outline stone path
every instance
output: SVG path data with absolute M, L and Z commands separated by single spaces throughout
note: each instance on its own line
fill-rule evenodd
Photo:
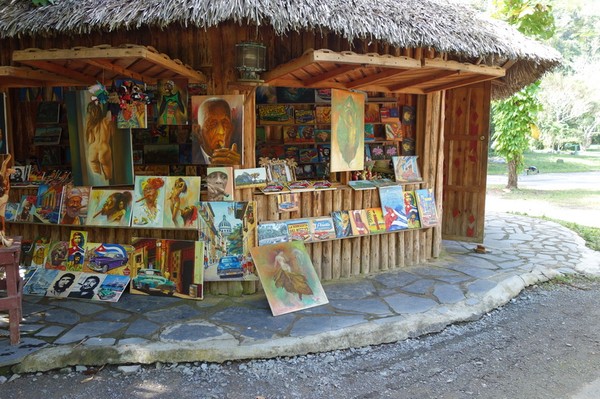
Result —
M 509 301 L 525 287 L 561 274 L 576 273 L 600 274 L 600 258 L 597 253 L 586 248 L 582 239 L 569 230 L 551 222 L 507 214 L 489 214 L 486 221 L 485 254 L 474 253 L 475 244 L 449 241 L 444 241 L 444 253 L 440 258 L 422 265 L 384 273 L 323 284 L 330 304 L 276 317 L 272 317 L 267 301 L 262 294 L 239 298 L 212 297 L 199 301 L 125 294 L 117 304 L 28 296 L 24 300 L 24 319 L 22 325 L 22 342 L 16 347 L 9 346 L 6 317 L 0 316 L 0 367 L 11 366 L 14 372 L 32 372 L 77 365 L 89 365 L 197 361 L 215 361 L 286 356 L 392 342 L 437 331 L 452 323 L 474 319 Z

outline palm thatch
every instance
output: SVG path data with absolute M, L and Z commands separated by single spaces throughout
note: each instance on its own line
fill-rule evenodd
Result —
M 0 38 L 32 35 L 83 34 L 100 31 L 107 32 L 123 29 L 134 30 L 144 26 L 165 28 L 173 24 L 203 28 L 213 27 L 228 21 L 258 26 L 270 25 L 279 36 L 294 31 L 334 32 L 350 42 L 356 39 L 376 40 L 401 48 L 431 48 L 461 60 L 478 60 L 497 65 L 507 61 L 515 62 L 505 78 L 506 85 L 496 90 L 496 95 L 504 96 L 538 79 L 541 75 L 559 64 L 560 56 L 556 51 L 524 36 L 504 23 L 486 18 L 474 9 L 445 0 L 315 0 L 55 0 L 55 4 L 35 8 L 29 0 L 0 0 Z

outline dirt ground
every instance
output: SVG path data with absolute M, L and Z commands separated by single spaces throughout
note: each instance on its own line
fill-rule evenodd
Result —
M 545 284 L 530 288 L 502 308 L 489 313 L 479 320 L 449 327 L 440 333 L 391 344 L 296 357 L 221 364 L 166 364 L 139 366 L 123 369 L 111 366 L 100 370 L 83 370 L 76 372 L 72 369 L 22 376 L 0 386 L 0 397 L 7 398 L 41 397 L 48 398 L 258 398 L 272 399 L 279 398 L 447 398 L 458 399 L 467 398 L 590 399 L 600 397 L 600 330 L 597 326 L 600 315 L 600 282 L 578 278 L 564 283 Z

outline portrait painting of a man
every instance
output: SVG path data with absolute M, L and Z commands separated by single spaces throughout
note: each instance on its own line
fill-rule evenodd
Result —
M 217 165 L 242 165 L 242 150 L 244 97 L 240 95 L 226 95 L 222 96 L 192 96 L 192 103 L 193 125 L 192 132 L 192 160 L 193 164 Z

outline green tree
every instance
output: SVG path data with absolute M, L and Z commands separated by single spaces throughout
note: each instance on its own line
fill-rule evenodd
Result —
M 529 147 L 529 138 L 532 127 L 536 125 L 537 112 L 541 109 L 535 95 L 539 88 L 539 82 L 535 82 L 506 100 L 496 101 L 492 104 L 492 121 L 494 125 L 493 147 L 498 154 L 505 158 L 508 166 L 508 179 L 507 188 L 518 188 L 518 172 L 523 168 L 523 154 Z M 549 39 L 554 33 L 554 19 L 551 6 L 534 0 L 495 0 L 494 5 L 496 9 L 494 16 L 513 25 L 523 34 L 539 39 Z

